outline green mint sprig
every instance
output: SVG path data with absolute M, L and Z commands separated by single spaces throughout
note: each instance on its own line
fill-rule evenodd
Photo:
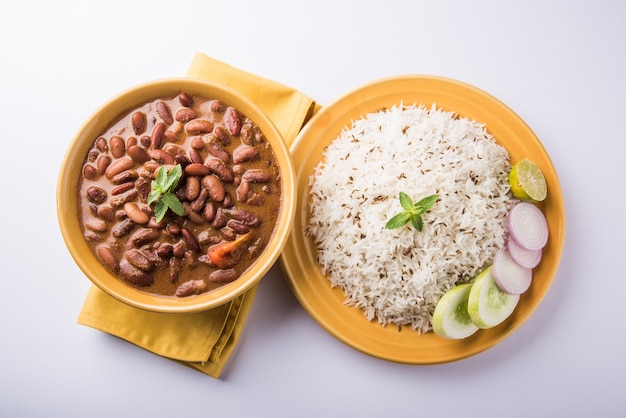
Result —
M 162 221 L 169 208 L 178 215 L 182 217 L 185 213 L 183 205 L 173 192 L 175 190 L 182 175 L 182 167 L 178 164 L 172 168 L 169 172 L 165 166 L 159 167 L 157 174 L 156 179 L 151 182 L 151 191 L 148 196 L 147 203 L 150 204 L 155 203 L 154 207 L 156 220 L 158 222 Z
M 435 194 L 426 197 L 420 200 L 416 204 L 405 192 L 400 192 L 399 195 L 400 204 L 404 210 L 394 216 L 386 223 L 385 228 L 388 229 L 396 229 L 401 227 L 410 221 L 414 228 L 418 231 L 422 231 L 423 225 L 422 214 L 429 211 L 439 199 L 439 195 Z

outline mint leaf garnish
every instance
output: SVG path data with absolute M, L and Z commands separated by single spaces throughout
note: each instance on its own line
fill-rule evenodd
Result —
M 156 179 L 151 182 L 151 191 L 148 196 L 147 204 L 155 204 L 154 208 L 155 212 L 156 221 L 159 222 L 163 219 L 169 208 L 178 215 L 182 217 L 185 213 L 183 206 L 179 199 L 175 196 L 174 192 L 182 175 L 182 166 L 176 165 L 168 172 L 166 166 L 161 166 L 158 170 Z
M 396 229 L 401 227 L 410 222 L 417 231 L 422 231 L 423 227 L 423 223 L 422 214 L 427 212 L 432 208 L 439 198 L 439 195 L 435 194 L 426 197 L 420 200 L 416 204 L 405 192 L 400 192 L 399 195 L 400 205 L 405 210 L 395 215 L 386 223 L 385 228 L 388 229 Z

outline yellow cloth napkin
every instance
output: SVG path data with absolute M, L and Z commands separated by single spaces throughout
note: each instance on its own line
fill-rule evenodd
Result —
M 144 311 L 125 304 L 108 295 L 95 286 L 90 288 L 78 318 L 78 323 L 95 328 L 128 341 L 151 352 L 197 369 L 213 377 L 218 378 L 237 342 L 257 289 L 257 285 L 236 299 L 217 308 L 203 312 L 179 314 L 167 314 Z M 260 106 L 277 127 L 289 146 L 302 127 L 318 108 L 313 100 L 294 89 L 268 79 L 241 70 L 197 52 L 187 72 L 187 77 L 209 80 L 228 86 L 244 94 Z

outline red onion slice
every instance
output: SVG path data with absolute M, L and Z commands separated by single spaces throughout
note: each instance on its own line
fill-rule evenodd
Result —
M 525 292 L 529 288 L 532 281 L 532 270 L 521 266 L 514 261 L 505 249 L 501 249 L 495 256 L 493 264 L 493 277 L 495 282 L 502 291 L 509 294 L 520 295 Z
M 531 251 L 543 249 L 547 242 L 549 233 L 546 219 L 541 210 L 532 203 L 524 202 L 520 202 L 513 207 L 509 212 L 507 216 L 507 222 L 509 237 L 522 247 Z
M 535 268 L 540 262 L 542 258 L 542 250 L 529 250 L 520 246 L 515 240 L 509 239 L 507 243 L 507 247 L 509 254 L 514 261 L 523 267 L 531 269 Z

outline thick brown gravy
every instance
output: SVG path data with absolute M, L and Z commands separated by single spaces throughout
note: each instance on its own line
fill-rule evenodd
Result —
M 280 171 L 273 151 L 257 125 L 236 109 L 216 100 L 181 93 L 174 97 L 156 99 L 128 112 L 97 138 L 85 159 L 82 176 L 78 186 L 80 223 L 85 238 L 91 249 L 108 269 L 126 283 L 143 291 L 159 295 L 183 297 L 206 292 L 237 279 L 253 264 L 272 236 L 277 220 L 281 203 Z M 185 213 L 182 217 L 169 210 L 160 222 L 155 221 L 154 204 L 147 205 L 147 198 L 158 170 L 165 168 L 171 170 L 176 164 L 181 166 L 183 174 L 174 193 L 184 207 Z

